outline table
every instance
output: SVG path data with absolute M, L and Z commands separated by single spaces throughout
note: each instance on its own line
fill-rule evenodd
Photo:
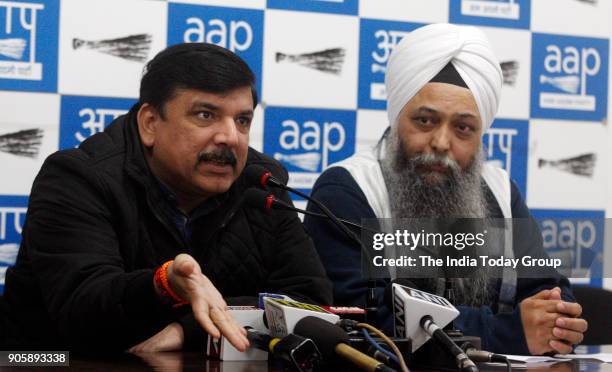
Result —
M 127 354 L 110 357 L 87 357 L 71 355 L 69 368 L 65 367 L 45 368 L 53 372 L 74 371 L 111 371 L 115 372 L 130 371 L 150 371 L 169 372 L 192 371 L 223 372 L 248 372 L 271 371 L 284 371 L 283 365 L 276 361 L 262 361 L 240 362 L 207 360 L 202 354 L 191 352 L 164 352 L 162 353 L 151 353 L 138 356 Z M 538 366 L 512 370 L 517 371 L 546 371 L 569 372 L 579 371 L 583 372 L 608 371 L 612 372 L 612 364 L 602 363 L 591 360 L 579 360 L 581 361 L 561 362 L 546 367 Z M 601 352 L 608 353 L 612 352 L 612 344 L 603 346 L 587 347 L 582 346 L 576 349 L 576 353 L 597 353 Z M 44 368 L 26 367 L 0 367 L 0 371 L 16 371 L 20 372 L 33 371 L 40 371 Z M 482 371 L 505 371 L 505 368 L 481 365 L 478 368 Z

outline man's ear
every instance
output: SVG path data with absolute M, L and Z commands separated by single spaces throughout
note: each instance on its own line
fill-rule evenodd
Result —
M 159 112 L 154 107 L 147 103 L 144 103 L 140 108 L 137 114 L 137 121 L 139 134 L 142 142 L 145 147 L 151 147 L 154 145 L 157 127 L 161 119 Z

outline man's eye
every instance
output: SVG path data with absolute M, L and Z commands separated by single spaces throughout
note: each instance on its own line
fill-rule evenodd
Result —
M 246 127 L 250 126 L 251 122 L 251 118 L 247 117 L 239 117 L 237 121 L 239 125 Z
M 459 124 L 458 126 L 457 124 L 457 128 L 460 132 L 464 133 L 468 133 L 473 131 L 473 127 L 470 126 L 465 124 Z
M 425 126 L 430 125 L 432 122 L 430 118 L 428 117 L 415 117 L 417 118 L 413 118 L 413 119 L 417 124 Z
M 197 115 L 199 118 L 206 119 L 210 119 L 214 116 L 213 115 L 211 112 L 207 111 L 200 111 L 202 112 L 198 112 Z

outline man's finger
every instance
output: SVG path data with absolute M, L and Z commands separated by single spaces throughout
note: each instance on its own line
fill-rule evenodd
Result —
M 541 306 L 544 310 L 545 311 L 549 313 L 561 313 L 558 308 L 558 304 L 562 301 L 556 300 L 542 300 L 539 302 L 539 306 Z
M 556 327 L 552 331 L 553 336 L 570 344 L 577 344 L 581 343 L 584 337 L 581 332 L 572 331 Z
M 549 343 L 550 347 L 552 347 L 557 353 L 562 354 L 566 354 L 571 353 L 573 349 L 572 346 L 566 344 L 560 341 L 555 340 L 551 340 Z
M 234 347 L 240 351 L 245 351 L 249 344 L 246 338 L 239 330 L 236 326 L 231 317 L 227 312 L 218 308 L 212 308 L 210 311 L 210 315 L 215 324 L 220 330 L 223 335 Z
M 556 313 L 550 313 L 546 312 L 541 315 L 542 318 L 538 324 L 547 328 L 551 329 L 557 325 L 556 320 L 563 315 Z
M 192 274 L 195 266 L 193 261 L 188 259 L 184 259 L 178 262 L 176 261 L 171 265 L 177 265 L 176 269 L 176 273 L 181 276 L 186 277 Z
M 549 299 L 552 300 L 561 300 L 561 289 L 558 287 L 554 287 L 550 292 Z
M 534 299 L 540 299 L 545 300 L 549 299 L 551 290 L 542 290 L 534 295 L 534 296 L 531 297 Z
M 582 307 L 580 304 L 576 303 L 564 302 L 562 301 L 557 304 L 557 311 L 564 314 L 574 317 L 578 317 L 581 315 L 582 311 Z
M 555 324 L 557 327 L 583 333 L 588 329 L 588 323 L 585 319 L 577 318 L 573 318 L 561 317 L 555 320 Z
M 204 303 L 197 301 L 192 304 L 192 309 L 194 316 L 198 322 L 209 335 L 214 338 L 219 338 L 221 335 L 221 333 L 209 316 L 208 304 Z

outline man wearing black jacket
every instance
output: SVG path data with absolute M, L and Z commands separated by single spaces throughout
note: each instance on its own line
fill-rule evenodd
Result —
M 147 66 L 141 82 L 140 99 L 127 115 L 118 118 L 103 132 L 84 141 L 79 148 L 57 152 L 47 159 L 34 183 L 16 265 L 7 271 L 4 300 L 6 307 L 0 349 L 68 349 L 88 352 L 177 350 L 201 346 L 206 333 L 214 337 L 224 336 L 240 351 L 248 347 L 244 329 L 235 322 L 227 310 L 227 305 L 256 304 L 259 291 L 282 293 L 307 302 L 331 304 L 331 286 L 313 246 L 295 213 L 282 211 L 271 215 L 241 205 L 241 196 L 251 185 L 240 175 L 246 165 L 259 164 L 269 169 L 277 178 L 287 181 L 287 173 L 278 162 L 248 147 L 249 130 L 257 100 L 253 75 L 246 63 L 230 51 L 208 44 L 181 44 L 162 51 Z M 286 192 L 276 195 L 290 203 Z

